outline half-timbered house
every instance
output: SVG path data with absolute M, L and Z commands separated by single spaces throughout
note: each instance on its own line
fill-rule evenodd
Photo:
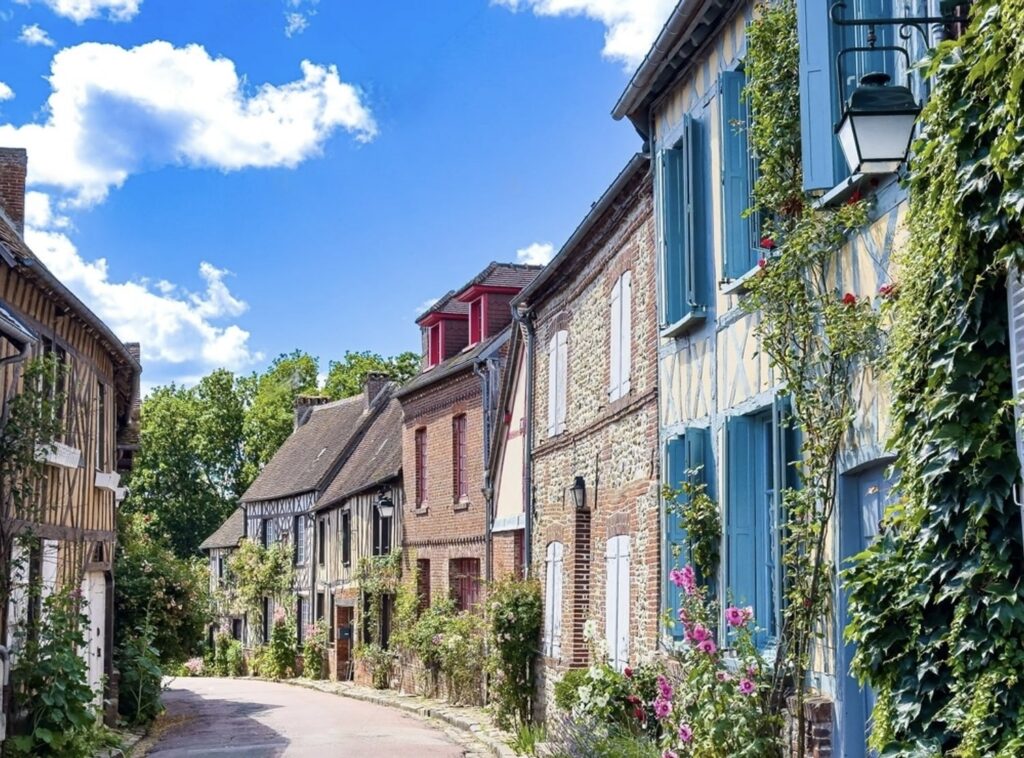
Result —
M 397 393 L 404 412 L 403 455 L 407 502 L 402 524 L 405 567 L 417 569 L 426 603 L 437 597 L 452 597 L 459 609 L 473 608 L 481 601 L 488 548 L 509 554 L 505 566 L 522 565 L 513 557 L 517 547 L 512 532 L 496 535 L 492 545 L 488 538 L 491 516 L 486 495 L 485 474 L 511 321 L 510 301 L 540 271 L 538 266 L 492 263 L 463 287 L 444 296 L 417 320 L 423 335 L 423 369 Z
M 25 361 L 41 355 L 52 356 L 57 366 L 51 388 L 54 398 L 62 398 L 57 411 L 60 431 L 57 439 L 46 441 L 37 449 L 46 466 L 33 503 L 15 503 L 9 490 L 11 471 L 5 469 L 2 496 L 2 570 L 13 572 L 10 594 L 2 612 L 2 643 L 16 651 L 39 617 L 42 598 L 62 586 L 80 588 L 89 623 L 87 648 L 81 652 L 87 661 L 89 682 L 97 693 L 97 703 L 116 699 L 116 679 L 112 659 L 113 617 L 113 558 L 116 536 L 116 509 L 124 494 L 119 479 L 129 465 L 136 437 L 140 366 L 138 345 L 126 345 L 51 272 L 26 244 L 23 235 L 27 154 L 23 149 L 0 149 L 0 406 L 0 424 L 7 424 L 11 400 L 24 389 L 22 380 Z M 42 593 L 28 593 L 29 582 L 39 582 Z
M 209 576 L 209 590 L 214 603 L 214 618 L 208 630 L 208 642 L 212 648 L 215 635 L 220 632 L 228 633 L 235 640 L 245 640 L 246 618 L 244 613 L 240 613 L 230 602 L 231 595 L 230 576 L 228 570 L 228 560 L 245 536 L 245 510 L 239 505 L 217 530 L 203 541 L 199 547 L 207 555 Z
M 377 414 L 385 401 L 380 395 L 386 383 L 384 377 L 374 377 L 367 381 L 365 391 L 359 395 L 336 401 L 321 397 L 300 397 L 296 404 L 295 429 L 282 445 L 242 496 L 241 504 L 245 512 L 246 536 L 268 546 L 282 542 L 290 545 L 294 567 L 294 607 L 283 608 L 295 621 L 297 637 L 301 643 L 306 627 L 314 617 L 312 590 L 316 566 L 313 554 L 313 530 L 310 524 L 313 508 L 356 445 L 366 424 Z M 269 641 L 272 619 L 277 606 L 274 599 L 267 597 L 264 601 L 259 624 L 248 623 L 246 643 L 252 647 Z
M 357 445 L 315 506 L 312 527 L 314 531 L 313 596 L 316 620 L 325 619 L 328 626 L 328 671 L 331 679 L 366 679 L 368 674 L 355 666 L 355 651 L 358 646 L 375 640 L 387 650 L 389 643 L 395 599 L 387 595 L 382 600 L 376 630 L 369 629 L 370 615 L 366 610 L 369 598 L 359 590 L 360 568 L 367 558 L 387 556 L 401 548 L 401 522 L 404 500 L 402 473 L 402 410 L 400 402 L 394 397 L 395 385 L 389 384 L 381 391 L 379 415 L 371 420 Z

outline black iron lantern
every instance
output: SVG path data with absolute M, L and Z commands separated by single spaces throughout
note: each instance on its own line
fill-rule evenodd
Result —
M 889 85 L 890 75 L 876 71 L 862 77 L 860 85 L 854 90 L 844 108 L 841 120 L 835 129 L 849 167 L 854 174 L 893 174 L 907 158 L 915 122 L 921 110 L 908 86 Z
M 586 511 L 586 485 L 583 476 L 576 476 L 571 491 L 574 504 L 576 511 Z
M 387 519 L 393 516 L 395 508 L 394 503 L 392 499 L 390 490 L 382 488 L 377 496 L 376 506 L 378 513 L 381 519 Z

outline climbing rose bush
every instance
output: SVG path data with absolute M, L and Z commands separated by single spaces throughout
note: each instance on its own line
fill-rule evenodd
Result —
M 673 654 L 680 674 L 672 680 L 663 675 L 656 679 L 657 692 L 649 704 L 660 727 L 659 745 L 663 750 L 663 758 L 734 758 L 738 756 L 781 756 L 781 717 L 770 708 L 770 671 L 755 643 L 756 622 L 751 607 L 728 606 L 724 609 L 726 649 L 717 647 L 715 628 L 719 617 L 717 603 L 708 600 L 705 589 L 697 584 L 694 569 L 688 565 L 670 572 L 669 579 L 682 590 L 681 608 L 671 610 L 673 624 L 681 624 L 684 640 Z

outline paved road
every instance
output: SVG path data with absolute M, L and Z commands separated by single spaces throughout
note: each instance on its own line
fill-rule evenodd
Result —
M 245 756 L 249 758 L 268 758 L 272 756 L 367 756 L 460 758 L 468 751 L 430 725 L 394 709 L 290 685 L 248 680 L 211 678 L 181 678 L 175 680 L 163 696 L 170 728 L 163 733 L 147 754 L 155 758 L 177 758 L 203 756 Z

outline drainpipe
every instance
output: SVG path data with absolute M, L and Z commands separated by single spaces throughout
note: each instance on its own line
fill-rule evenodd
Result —
M 492 424 L 492 417 L 490 401 L 490 384 L 488 376 L 492 366 L 492 362 L 488 359 L 474 364 L 473 372 L 481 380 L 481 388 L 484 428 L 483 442 L 484 478 L 483 486 L 481 491 L 484 497 L 485 568 L 485 582 L 489 584 L 493 580 L 492 509 L 493 494 L 489 466 L 489 442 Z
M 524 573 L 527 578 L 531 575 L 532 557 L 532 542 L 533 498 L 532 470 L 533 417 L 535 344 L 534 315 L 531 308 L 525 306 L 522 311 L 513 304 L 512 311 L 513 319 L 522 327 L 526 335 L 525 395 L 526 399 L 525 415 L 526 425 L 523 447 L 524 468 L 523 472 L 524 524 Z

